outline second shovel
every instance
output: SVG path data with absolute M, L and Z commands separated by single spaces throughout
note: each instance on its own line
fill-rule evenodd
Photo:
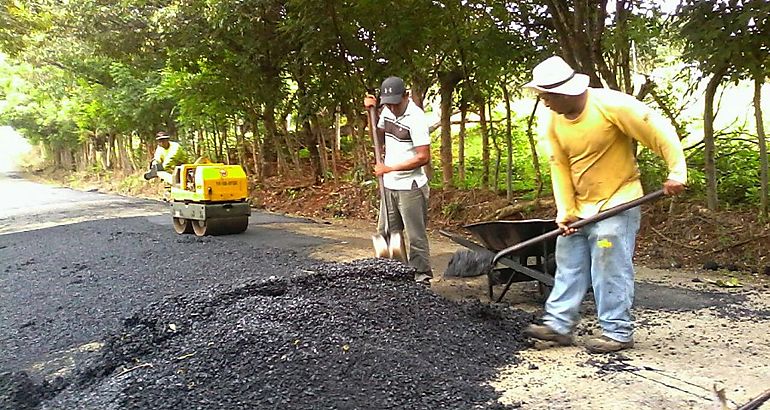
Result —
M 407 261 L 407 256 L 405 243 L 403 235 L 401 231 L 390 229 L 388 199 L 386 195 L 382 176 L 378 176 L 378 184 L 380 197 L 384 211 L 384 215 L 379 215 L 384 218 L 384 229 L 385 235 L 378 233 L 372 236 L 372 241 L 375 253 L 375 257 L 396 259 L 405 262 Z M 381 165 L 382 157 L 382 146 L 376 132 L 376 118 L 375 107 L 368 107 L 368 120 L 370 133 L 374 142 L 375 156 L 375 162 Z

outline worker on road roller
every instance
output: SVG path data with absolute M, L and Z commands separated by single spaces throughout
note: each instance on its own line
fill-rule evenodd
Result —
M 156 134 L 156 140 L 158 144 L 148 172 L 144 174 L 144 179 L 149 180 L 158 177 L 167 184 L 172 184 L 172 174 L 176 166 L 186 163 L 188 160 L 187 154 L 178 142 L 172 141 L 167 133 L 161 131 Z

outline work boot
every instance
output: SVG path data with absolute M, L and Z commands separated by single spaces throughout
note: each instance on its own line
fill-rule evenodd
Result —
M 589 339 L 586 344 L 586 349 L 591 353 L 609 353 L 632 348 L 634 344 L 633 340 L 626 342 L 621 342 L 606 336 Z
M 157 170 L 153 167 L 147 172 L 143 175 L 145 180 L 150 180 L 157 177 Z
M 524 334 L 528 337 L 544 341 L 551 341 L 563 346 L 568 346 L 573 344 L 573 338 L 571 334 L 565 334 L 567 335 L 559 334 L 550 327 L 546 325 L 541 325 L 531 324 L 524 330 Z

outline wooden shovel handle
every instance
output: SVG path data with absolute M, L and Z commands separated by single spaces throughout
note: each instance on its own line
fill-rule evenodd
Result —
M 567 225 L 568 228 L 577 229 L 592 223 L 603 220 L 640 205 L 662 197 L 665 192 L 661 189 L 629 202 L 610 208 L 590 217 L 576 221 Z M 509 254 L 520 250 L 532 245 L 561 235 L 565 231 L 561 228 L 558 228 L 504 249 L 498 252 L 493 259 L 493 265 L 497 263 L 499 259 Z
M 382 147 L 377 136 L 376 128 L 377 124 L 376 119 L 376 108 L 373 106 L 367 108 L 369 131 L 374 143 L 375 157 L 375 164 L 381 164 L 382 152 Z M 388 220 L 388 206 L 385 194 L 384 182 L 382 175 L 377 177 L 380 197 L 384 204 L 385 208 L 385 230 L 388 234 L 390 230 Z
M 382 156 L 382 146 L 376 132 L 377 123 L 376 120 L 376 107 L 367 107 L 369 128 L 371 137 L 372 137 L 374 143 L 375 157 L 375 163 L 380 165 Z

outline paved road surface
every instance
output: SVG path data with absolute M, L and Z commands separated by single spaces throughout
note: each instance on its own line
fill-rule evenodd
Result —
M 291 275 L 310 261 L 304 253 L 330 240 L 268 229 L 273 224 L 306 223 L 310 221 L 254 211 L 247 232 L 236 236 L 197 238 L 191 235 L 180 236 L 173 233 L 167 203 L 42 185 L 22 179 L 17 173 L 7 172 L 0 175 L 0 309 L 0 370 L 36 369 L 48 374 L 70 365 L 72 352 L 89 348 L 89 344 L 119 324 L 134 311 L 154 301 L 214 284 L 244 281 L 257 276 Z

